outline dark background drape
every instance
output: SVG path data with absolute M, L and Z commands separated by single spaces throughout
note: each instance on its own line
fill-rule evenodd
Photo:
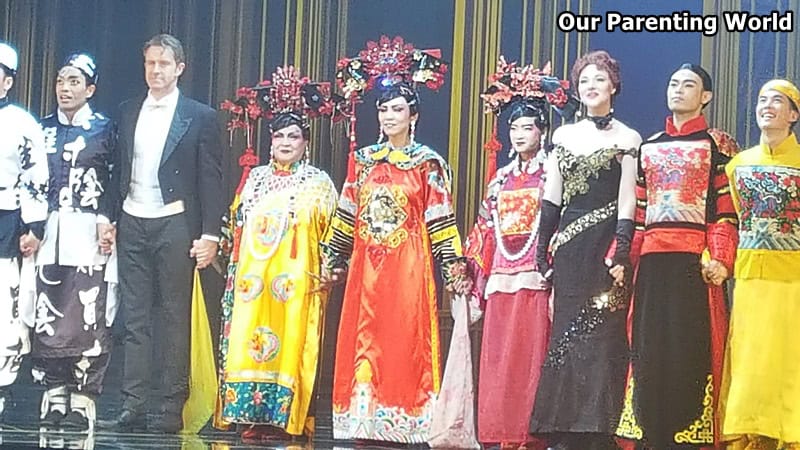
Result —
M 670 73 L 683 62 L 700 63 L 710 71 L 715 85 L 715 99 L 707 111 L 711 124 L 735 134 L 743 147 L 757 143 L 758 131 L 753 117 L 756 91 L 765 80 L 778 76 L 800 81 L 800 33 L 730 33 L 722 29 L 712 38 L 696 33 L 561 33 L 554 24 L 558 13 L 565 10 L 583 14 L 601 14 L 613 10 L 628 14 L 665 14 L 685 10 L 695 14 L 720 14 L 725 10 L 744 10 L 765 14 L 775 9 L 800 11 L 800 0 L 709 0 L 701 1 L 619 0 L 229 0 L 0 0 L 0 37 L 20 48 L 20 70 L 11 96 L 39 116 L 53 111 L 55 103 L 53 91 L 56 72 L 64 58 L 73 51 L 87 51 L 96 57 L 101 77 L 93 107 L 112 116 L 118 102 L 145 92 L 141 46 L 152 35 L 167 31 L 182 40 L 187 50 L 187 69 L 179 82 L 183 93 L 215 106 L 234 95 L 237 86 L 254 84 L 269 75 L 277 65 L 294 64 L 315 81 L 333 80 L 337 58 L 355 55 L 368 40 L 377 40 L 381 34 L 400 35 L 420 48 L 439 48 L 452 69 L 438 93 L 423 88 L 418 140 L 429 144 L 448 159 L 454 170 L 454 194 L 461 232 L 466 235 L 474 219 L 483 192 L 486 155 L 482 147 L 491 134 L 494 118 L 483 114 L 479 93 L 485 88 L 487 75 L 494 71 L 497 56 L 541 66 L 551 60 L 555 74 L 568 79 L 571 64 L 577 56 L 593 49 L 606 49 L 621 63 L 623 88 L 614 105 L 616 116 L 646 137 L 664 127 L 666 86 Z M 312 161 L 330 173 L 339 187 L 345 176 L 347 153 L 346 125 L 317 120 L 312 129 Z M 328 311 L 320 392 L 330 393 L 330 372 L 338 311 L 335 300 Z M 377 119 L 371 95 L 358 111 L 358 140 L 363 145 L 377 138 Z M 239 138 L 226 151 L 226 178 L 230 196 L 241 174 L 236 161 L 242 146 Z M 502 116 L 499 121 L 499 138 L 507 144 L 507 129 Z M 450 320 L 442 320 L 446 342 Z M 330 431 L 322 420 L 321 434 Z M 445 301 L 442 318 L 449 316 Z M 324 401 L 316 406 L 324 413 Z

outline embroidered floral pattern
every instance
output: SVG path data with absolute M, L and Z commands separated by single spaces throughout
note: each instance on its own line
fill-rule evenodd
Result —
M 404 208 L 409 200 L 400 186 L 377 185 L 379 186 L 366 186 L 361 189 L 359 202 L 360 208 L 358 232 L 360 237 L 365 240 L 372 239 L 391 248 L 396 248 L 408 237 L 408 233 L 402 226 L 408 218 Z
M 295 283 L 290 274 L 280 274 L 273 279 L 271 285 L 271 291 L 273 298 L 282 303 L 287 302 L 293 295 L 295 291 Z
M 538 211 L 540 194 L 539 188 L 524 188 L 526 189 L 500 191 L 497 196 L 497 210 L 500 220 L 498 224 L 500 232 L 505 235 L 529 234 L 533 229 L 535 214 L 531 214 L 532 211 Z
M 265 215 L 254 218 L 254 225 L 257 235 L 257 243 L 264 248 L 269 249 L 277 245 L 285 234 L 287 230 L 284 222 L 280 220 L 278 215 Z
M 738 196 L 740 215 L 740 238 L 739 247 L 743 249 L 800 250 L 800 170 L 787 167 L 763 166 L 740 166 L 735 169 L 735 180 Z
M 673 142 L 653 143 L 644 145 L 642 149 L 642 165 L 648 187 L 647 196 L 646 224 L 665 222 L 685 222 L 699 224 L 706 224 L 706 201 L 708 193 L 711 165 L 711 149 L 709 141 L 698 141 L 678 146 Z
M 253 382 L 229 382 L 223 384 L 225 403 L 222 409 L 223 420 L 247 423 L 267 424 L 283 428 L 287 426 L 292 403 L 294 398 L 294 394 L 291 389 L 275 383 Z
M 280 350 L 280 338 L 268 327 L 257 327 L 254 331 L 249 343 L 248 351 L 253 360 L 259 363 L 269 362 L 276 358 Z
M 249 302 L 257 299 L 264 289 L 264 282 L 258 275 L 252 274 L 247 274 L 239 278 L 236 288 L 238 293 L 238 297 L 245 302 Z
M 568 205 L 574 196 L 588 193 L 590 187 L 588 181 L 590 177 L 599 178 L 600 170 L 610 170 L 612 161 L 619 155 L 636 155 L 636 149 L 621 149 L 617 147 L 601 148 L 587 155 L 578 155 L 568 150 L 561 145 L 557 145 L 554 149 L 558 162 L 559 170 L 563 179 L 563 189 L 562 198 L 564 206 Z

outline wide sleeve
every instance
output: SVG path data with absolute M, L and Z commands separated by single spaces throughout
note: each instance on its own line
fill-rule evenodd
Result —
M 425 209 L 424 218 L 430 241 L 433 255 L 442 268 L 442 274 L 446 285 L 450 285 L 455 282 L 466 278 L 466 263 L 463 253 L 460 234 L 456 226 L 456 221 L 452 203 L 449 169 L 444 162 L 439 162 L 435 160 L 429 160 L 420 166 L 425 178 Z
M 726 166 L 738 151 L 739 147 L 734 139 L 726 133 L 716 130 L 709 130 L 718 151 L 714 152 L 712 159 L 711 186 L 709 199 L 707 237 L 708 248 L 711 258 L 724 264 L 731 272 L 734 265 L 738 243 L 738 221 L 730 186 Z
M 487 190 L 487 196 L 481 203 L 476 221 L 465 242 L 464 254 L 467 264 L 468 273 L 473 281 L 472 295 L 479 299 L 484 298 L 486 284 L 490 275 L 496 247 L 495 237 L 489 224 L 491 220 L 489 207 L 490 197 L 497 194 L 492 192 L 495 181 L 491 181 Z
M 337 205 L 321 241 L 322 261 L 323 267 L 328 271 L 334 268 L 347 266 L 353 250 L 354 238 L 354 228 L 359 188 L 358 176 L 348 177 L 345 182 Z M 352 152 L 349 157 L 348 167 L 352 166 L 358 171 Z
M 49 180 L 49 172 L 43 132 L 40 125 L 32 119 L 25 125 L 18 146 L 18 153 L 20 172 L 18 184 L 20 188 L 19 196 L 20 202 L 21 218 L 27 229 L 33 232 L 40 241 L 44 234 L 44 227 L 48 212 L 47 196 Z
M 324 237 L 331 225 L 332 220 L 336 211 L 338 195 L 335 186 L 330 178 L 326 173 L 321 174 L 322 179 L 319 184 L 321 184 L 318 201 L 318 224 L 320 235 Z

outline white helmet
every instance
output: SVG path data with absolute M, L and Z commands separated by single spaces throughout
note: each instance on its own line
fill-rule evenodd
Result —
M 16 50 L 9 44 L 4 42 L 0 42 L 0 63 L 6 68 L 13 73 L 7 75 L 14 75 L 18 68 L 18 55 Z

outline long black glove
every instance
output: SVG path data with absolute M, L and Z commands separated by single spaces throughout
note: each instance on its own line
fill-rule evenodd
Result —
M 560 219 L 560 215 L 561 207 L 547 200 L 543 200 L 541 206 L 538 234 L 538 239 L 536 249 L 536 269 L 545 279 L 550 280 L 552 277 L 552 268 L 549 259 L 548 250 L 550 241 L 557 230 Z
M 612 258 L 612 265 L 622 265 L 628 270 L 631 266 L 630 251 L 631 253 L 631 244 L 634 232 L 634 222 L 630 219 L 618 219 L 615 232 L 616 246 L 614 254 Z
M 607 264 L 610 263 L 609 267 L 622 266 L 624 270 L 624 275 L 621 284 L 614 283 L 611 290 L 611 296 L 609 304 L 609 308 L 613 311 L 626 308 L 631 297 L 632 289 L 633 269 L 630 257 L 632 239 L 634 232 L 634 224 L 632 220 L 628 219 L 618 219 L 615 234 L 615 240 L 616 242 L 614 252 Z

